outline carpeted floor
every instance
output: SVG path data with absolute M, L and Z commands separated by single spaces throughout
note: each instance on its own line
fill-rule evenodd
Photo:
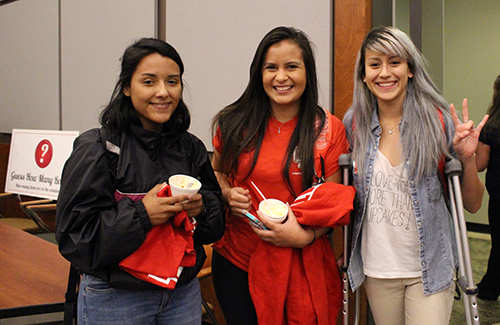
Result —
M 468 233 L 472 268 L 475 284 L 480 281 L 486 270 L 491 243 L 489 234 L 470 232 Z M 477 302 L 479 314 L 479 320 L 481 325 L 500 325 L 500 300 L 494 301 L 488 301 L 477 298 Z M 455 301 L 450 322 L 451 325 L 458 325 L 467 324 L 464 312 L 464 303 L 463 298 L 459 301 Z

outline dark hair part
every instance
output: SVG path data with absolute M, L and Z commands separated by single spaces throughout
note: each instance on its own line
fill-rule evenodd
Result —
M 264 61 L 269 48 L 273 45 L 286 40 L 296 43 L 301 49 L 306 72 L 306 87 L 300 99 L 300 110 L 298 116 L 298 123 L 292 135 L 283 164 L 282 176 L 291 193 L 295 195 L 290 183 L 289 170 L 295 149 L 297 146 L 302 172 L 302 185 L 304 190 L 312 186 L 314 171 L 314 145 L 317 138 L 324 125 L 326 116 L 324 111 L 318 104 L 318 89 L 316 68 L 314 54 L 308 36 L 300 30 L 290 27 L 277 27 L 266 34 L 259 44 L 250 67 L 250 73 L 248 85 L 239 99 L 222 110 L 213 118 L 212 129 L 213 135 L 218 125 L 221 131 L 223 145 L 221 155 L 222 172 L 228 174 L 238 172 L 238 160 L 241 153 L 254 150 L 251 166 L 246 172 L 246 178 L 250 175 L 256 164 L 259 153 L 271 113 L 271 102 L 264 89 L 262 75 Z M 320 120 L 316 126 L 316 118 Z
M 109 103 L 101 113 L 100 122 L 102 126 L 109 126 L 114 132 L 118 133 L 127 132 L 131 123 L 142 127 L 139 116 L 132 103 L 131 98 L 124 94 L 123 90 L 130 87 L 132 77 L 141 61 L 146 57 L 152 54 L 157 53 L 164 57 L 170 58 L 179 66 L 182 85 L 182 77 L 184 70 L 184 65 L 177 51 L 170 45 L 162 40 L 151 38 L 143 38 L 128 47 L 125 51 L 121 60 L 121 72 L 116 84 Z M 166 127 L 177 132 L 182 132 L 188 130 L 190 123 L 190 115 L 187 107 L 181 97 L 177 106 L 169 121 L 164 124 L 164 129 Z

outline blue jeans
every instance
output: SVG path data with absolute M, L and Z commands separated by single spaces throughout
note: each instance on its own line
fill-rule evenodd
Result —
M 196 277 L 189 283 L 171 290 L 163 289 L 148 291 L 137 291 L 111 288 L 109 283 L 96 277 L 84 274 L 80 283 L 78 299 L 77 315 L 78 325 L 124 325 L 128 324 L 133 325 L 141 324 L 148 325 L 158 325 L 162 324 L 175 325 L 201 325 L 202 307 L 199 281 Z

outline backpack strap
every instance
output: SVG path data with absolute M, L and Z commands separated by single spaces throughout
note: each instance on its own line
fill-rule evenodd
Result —
M 101 136 L 102 143 L 106 152 L 106 156 L 108 163 L 108 168 L 111 175 L 116 180 L 116 176 L 118 164 L 118 159 L 120 155 L 121 149 L 116 143 L 120 143 L 114 139 L 113 139 L 108 129 L 104 127 L 99 129 Z
M 438 167 L 443 183 L 446 189 L 445 175 L 444 174 L 446 158 L 447 157 L 443 156 L 440 161 Z M 443 115 L 441 110 L 437 108 L 438 114 L 446 137 L 446 132 L 444 120 Z
M 65 301 L 64 316 L 63 325 L 71 325 L 75 322 L 72 321 L 77 318 L 77 303 L 78 289 L 78 285 L 80 281 L 80 274 L 73 264 L 71 264 L 69 274 L 68 280 L 67 291 L 65 295 Z
M 320 156 L 321 170 L 321 172 L 320 177 L 316 171 L 316 168 L 314 168 L 314 179 L 313 186 L 321 184 L 325 182 L 325 167 L 324 160 L 323 156 Z

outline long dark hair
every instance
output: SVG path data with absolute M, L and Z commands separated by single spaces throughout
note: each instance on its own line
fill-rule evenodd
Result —
M 127 48 L 123 55 L 121 65 L 121 72 L 116 84 L 109 103 L 101 113 L 100 120 L 101 125 L 110 127 L 112 131 L 117 133 L 128 132 L 131 123 L 142 127 L 139 116 L 132 103 L 131 98 L 124 95 L 123 90 L 130 86 L 132 76 L 140 62 L 147 56 L 156 53 L 169 58 L 176 62 L 180 69 L 181 83 L 184 70 L 184 65 L 177 51 L 170 45 L 162 40 L 151 38 L 142 38 Z M 179 133 L 188 130 L 190 123 L 190 115 L 187 107 L 181 98 L 177 106 L 169 121 L 164 124 L 164 130 L 168 129 Z
M 271 113 L 271 104 L 263 86 L 262 73 L 263 65 L 268 49 L 273 45 L 285 40 L 289 40 L 297 44 L 301 49 L 306 72 L 306 87 L 300 99 L 300 110 L 298 116 L 298 123 L 293 133 L 283 161 L 282 177 L 291 193 L 295 195 L 290 183 L 289 170 L 294 151 L 297 147 L 302 173 L 302 186 L 304 191 L 312 185 L 314 172 L 314 144 L 325 123 L 326 116 L 324 111 L 318 104 L 318 90 L 315 60 L 310 41 L 305 33 L 297 29 L 289 27 L 277 27 L 266 34 L 259 44 L 250 67 L 250 75 L 248 85 L 239 99 L 223 109 L 214 117 L 212 125 L 212 134 L 219 126 L 222 136 L 221 171 L 227 174 L 236 173 L 238 169 L 238 163 L 239 157 L 242 153 L 254 150 L 251 166 L 246 172 L 246 178 L 250 175 L 255 166 Z M 316 125 L 317 117 L 321 123 Z

